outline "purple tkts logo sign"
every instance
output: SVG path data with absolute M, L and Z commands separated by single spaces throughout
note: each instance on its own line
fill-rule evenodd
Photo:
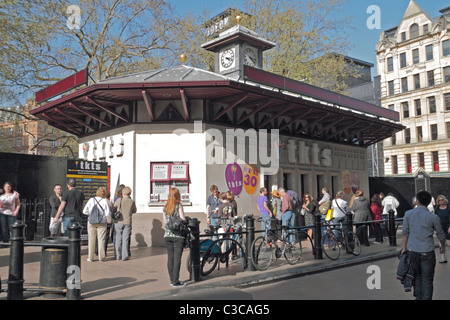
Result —
M 229 190 L 233 192 L 235 195 L 239 195 L 241 193 L 243 184 L 243 175 L 242 170 L 239 165 L 235 162 L 230 164 L 226 167 L 225 174 L 226 183 Z

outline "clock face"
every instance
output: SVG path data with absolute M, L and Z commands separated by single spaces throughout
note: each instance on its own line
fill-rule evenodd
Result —
M 228 68 L 233 64 L 235 56 L 234 55 L 234 51 L 230 49 L 228 49 L 224 51 L 221 56 L 221 64 L 224 68 Z
M 245 64 L 253 67 L 256 66 L 257 62 L 257 55 L 254 49 L 250 48 L 246 48 L 244 51 L 244 62 Z

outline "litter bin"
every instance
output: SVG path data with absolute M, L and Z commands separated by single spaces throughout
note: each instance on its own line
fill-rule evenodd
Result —
M 42 249 L 42 253 L 40 269 L 40 275 L 39 286 L 43 293 L 47 288 L 50 292 L 55 293 L 55 290 L 61 290 L 61 294 L 65 288 L 66 290 L 66 285 L 68 261 L 68 251 L 69 237 L 54 237 L 50 238 L 44 238 L 42 241 L 43 244 Z

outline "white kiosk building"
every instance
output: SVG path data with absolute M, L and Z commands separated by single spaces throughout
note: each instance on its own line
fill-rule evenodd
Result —
M 397 112 L 274 74 L 263 70 L 263 52 L 276 45 L 272 42 L 262 39 L 255 33 L 237 24 L 220 34 L 217 38 L 203 45 L 204 49 L 216 52 L 215 73 L 182 64 L 169 69 L 152 70 L 101 81 L 38 107 L 30 113 L 58 128 L 75 134 L 81 139 L 79 158 L 89 161 L 106 161 L 110 169 L 111 194 L 119 183 L 132 187 L 138 211 L 133 220 L 132 245 L 161 246 L 163 242 L 162 208 L 170 188 L 177 187 L 181 190 L 186 215 L 201 220 L 201 230 L 205 227 L 206 202 L 211 184 L 217 185 L 220 191 L 234 190 L 238 206 L 238 214 L 259 214 L 256 202 L 260 187 L 264 186 L 271 190 L 283 187 L 295 190 L 299 195 L 309 191 L 316 199 L 322 187 L 327 186 L 333 194 L 342 189 L 349 200 L 358 187 L 369 193 L 366 147 L 391 136 L 402 129 Z

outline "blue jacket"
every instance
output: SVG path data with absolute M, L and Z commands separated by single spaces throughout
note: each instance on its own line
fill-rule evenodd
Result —
M 419 263 L 418 257 L 419 256 L 407 251 L 399 256 L 399 262 L 396 279 L 400 280 L 404 287 L 405 292 L 410 292 L 412 287 L 414 283 L 415 276 L 419 267 L 418 263 Z

